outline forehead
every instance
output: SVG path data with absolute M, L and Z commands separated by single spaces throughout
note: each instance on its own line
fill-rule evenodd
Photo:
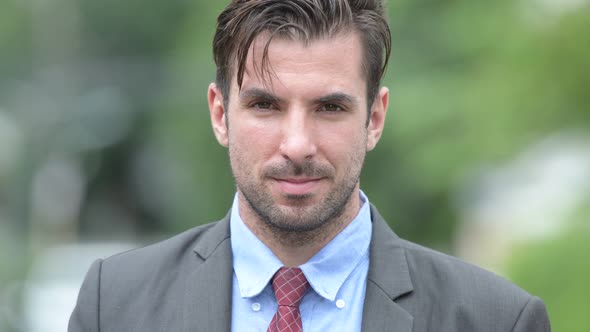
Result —
M 297 88 L 306 87 L 324 90 L 362 90 L 356 92 L 364 93 L 366 82 L 366 76 L 363 72 L 362 60 L 363 50 L 359 35 L 355 32 L 349 32 L 306 42 L 296 39 L 281 37 L 270 38 L 269 34 L 262 34 L 256 37 L 249 49 L 245 64 L 245 69 L 241 89 L 237 85 L 236 74 L 232 80 L 232 90 L 239 90 L 253 86 L 264 87 L 273 90 L 277 88 Z

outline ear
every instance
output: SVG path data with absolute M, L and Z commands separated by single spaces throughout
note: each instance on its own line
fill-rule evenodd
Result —
M 215 83 L 210 83 L 208 90 L 208 103 L 210 114 L 212 126 L 215 136 L 218 142 L 223 146 L 228 147 L 228 130 L 227 125 L 226 112 L 224 104 L 224 99 L 220 89 L 216 85 Z
M 388 108 L 389 96 L 389 91 L 387 87 L 382 87 L 379 91 L 373 103 L 371 111 L 370 116 L 369 122 L 367 130 L 367 151 L 373 150 L 377 144 L 382 134 L 385 122 L 386 113 Z

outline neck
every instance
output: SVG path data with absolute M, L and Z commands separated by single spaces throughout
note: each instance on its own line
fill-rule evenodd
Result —
M 341 212 L 333 218 L 324 222 L 321 226 L 309 231 L 288 231 L 271 226 L 258 215 L 240 194 L 239 197 L 239 204 L 240 216 L 246 225 L 273 253 L 286 267 L 296 267 L 305 263 L 324 247 L 338 234 L 349 225 L 358 213 L 360 206 L 359 192 L 357 187 L 353 192 L 351 196 Z

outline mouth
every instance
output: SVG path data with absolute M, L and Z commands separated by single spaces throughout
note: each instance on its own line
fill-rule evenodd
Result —
M 287 195 L 302 196 L 312 194 L 320 183 L 323 178 L 274 178 L 281 192 Z

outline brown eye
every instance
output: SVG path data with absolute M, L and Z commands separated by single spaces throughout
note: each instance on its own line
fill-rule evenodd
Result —
M 251 107 L 257 110 L 264 111 L 266 111 L 276 109 L 272 103 L 263 101 L 259 101 L 261 102 L 256 102 L 251 105 Z
M 330 112 L 340 112 L 345 110 L 340 106 L 335 104 L 334 104 L 324 104 L 320 109 L 320 111 Z

